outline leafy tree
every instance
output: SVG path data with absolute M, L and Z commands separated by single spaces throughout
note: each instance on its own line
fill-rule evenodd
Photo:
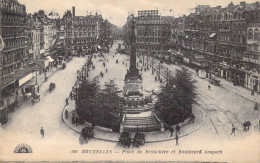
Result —
M 194 81 L 192 81 L 191 76 L 186 70 L 181 70 L 183 71 L 178 71 L 178 72 L 175 77 L 169 79 L 168 84 L 161 86 L 161 90 L 158 96 L 158 100 L 156 104 L 155 103 L 155 108 L 162 120 L 168 124 L 175 124 L 183 121 L 191 114 L 192 110 L 192 105 L 195 101 L 196 93 L 195 95 L 195 90 Z
M 111 128 L 115 130 L 113 131 L 118 131 L 119 129 L 119 124 L 121 119 L 122 118 L 118 116 L 121 111 L 121 99 L 119 95 L 118 94 L 118 89 L 116 85 L 113 80 L 109 80 L 111 81 L 105 83 L 104 87 L 105 88 L 101 90 L 97 79 L 92 81 L 88 81 L 82 84 L 79 89 L 78 96 L 78 100 L 76 103 L 77 112 L 80 117 L 85 120 L 89 122 L 94 123 L 101 126 Z

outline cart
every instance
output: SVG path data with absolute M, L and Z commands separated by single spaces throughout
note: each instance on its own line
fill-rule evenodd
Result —
M 56 87 L 55 83 L 52 83 L 52 81 L 49 85 L 49 91 L 53 91 L 55 88 Z
M 24 98 L 28 100 L 28 99 L 32 98 L 31 97 L 35 92 L 35 85 L 28 85 L 25 89 L 25 91 Z
M 62 69 L 65 69 L 66 68 L 66 64 L 64 62 L 62 65 Z
M 220 86 L 220 82 L 222 81 L 214 79 L 209 79 L 209 83 L 216 86 Z
M 142 133 L 138 133 L 138 131 L 134 137 L 133 144 L 135 147 L 143 146 L 145 143 L 145 135 Z
M 131 138 L 130 133 L 126 132 L 122 132 L 119 138 L 119 145 L 125 147 L 129 148 L 131 144 Z
M 93 128 L 91 127 L 84 127 L 81 132 L 81 134 L 79 138 L 79 143 L 81 144 L 88 143 L 88 140 L 92 138 L 93 138 Z
M 39 102 L 40 100 L 40 94 L 36 93 L 34 93 L 33 95 L 32 93 L 31 100 L 32 104 L 36 103 L 34 102 Z

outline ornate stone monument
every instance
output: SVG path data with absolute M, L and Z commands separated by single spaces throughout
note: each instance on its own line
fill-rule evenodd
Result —
M 141 75 L 136 67 L 136 44 L 135 27 L 134 16 L 132 16 L 131 24 L 130 37 L 130 46 L 131 50 L 130 59 L 130 67 L 125 76 L 125 78 L 124 82 L 125 82 L 123 90 L 123 94 L 125 97 L 132 96 L 143 96 L 142 89 L 143 91 L 142 83 L 142 79 Z

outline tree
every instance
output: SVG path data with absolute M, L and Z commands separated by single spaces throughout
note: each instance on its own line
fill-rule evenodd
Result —
M 95 79 L 91 81 L 87 81 L 80 86 L 78 93 L 78 99 L 76 103 L 76 109 L 79 116 L 83 119 L 89 122 L 94 123 L 101 126 L 111 128 L 115 131 L 119 131 L 119 125 L 121 118 L 119 115 L 121 111 L 121 99 L 118 93 L 118 89 L 116 85 L 113 80 L 109 80 L 111 81 L 105 83 L 104 87 L 101 91 L 100 86 L 98 80 Z
M 184 121 L 192 112 L 192 104 L 195 103 L 195 96 L 196 98 L 195 90 L 194 81 L 192 81 L 191 76 L 186 70 L 181 70 L 183 71 L 178 71 L 178 72 L 175 77 L 169 79 L 168 84 L 161 86 L 161 90 L 158 96 L 158 100 L 156 104 L 155 103 L 155 108 L 162 120 L 168 124 L 175 124 Z

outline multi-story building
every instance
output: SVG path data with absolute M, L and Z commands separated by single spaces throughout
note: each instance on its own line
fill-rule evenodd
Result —
M 165 53 L 169 48 L 169 42 L 171 38 L 171 26 L 173 19 L 173 17 L 167 16 L 162 16 L 158 14 L 158 10 L 147 10 L 143 11 L 138 11 L 138 17 L 135 18 L 136 24 L 137 38 L 136 43 L 137 49 L 137 53 L 142 54 L 161 53 Z
M 232 81 L 236 85 L 245 86 L 252 89 L 254 88 L 259 91 L 257 87 L 257 82 L 256 77 L 253 78 L 250 71 L 254 71 L 259 65 L 251 66 L 258 60 L 251 60 L 254 58 L 256 59 L 258 55 L 254 54 L 250 49 L 252 42 L 248 37 L 250 38 L 252 32 L 248 32 L 249 27 L 256 28 L 254 23 L 259 19 L 259 2 L 248 4 L 244 2 L 239 3 L 241 4 L 235 5 L 231 2 L 227 7 L 223 8 L 220 6 L 215 7 L 205 6 L 200 6 L 196 7 L 196 12 L 186 16 L 179 17 L 178 22 L 178 26 L 173 29 L 175 35 L 177 35 L 176 40 L 177 49 L 182 49 L 183 52 L 192 55 L 202 54 L 208 61 L 209 65 L 207 70 L 217 76 Z M 253 52 L 259 54 L 255 51 Z
M 42 41 L 43 32 L 43 28 L 42 24 L 37 16 L 29 14 L 27 16 L 27 27 L 26 31 L 27 35 L 27 43 L 28 49 L 27 51 L 29 55 L 30 64 L 34 63 L 36 59 L 37 59 L 41 58 L 41 54 L 44 48 L 42 43 L 43 39 Z
M 88 54 L 88 53 L 96 51 L 99 42 L 101 29 L 101 24 L 103 21 L 103 19 L 101 15 L 95 15 L 79 16 L 75 16 L 75 7 L 73 7 L 72 12 L 71 14 L 71 11 L 67 11 L 63 17 L 64 21 L 65 35 L 65 39 L 66 53 L 70 55 L 81 55 Z
M 26 35 L 25 31 L 26 25 L 26 7 L 15 0 L 0 0 L 0 34 L 2 37 L 5 45 L 4 49 L 0 53 L 0 78 L 1 82 L 0 87 L 0 99 L 2 94 L 2 93 L 15 87 L 19 84 L 17 80 L 22 75 L 26 74 L 28 72 L 24 69 L 28 64 L 28 55 L 26 52 L 27 45 L 25 41 L 26 41 Z
M 25 6 L 19 3 L 15 0 L 3 0 L 5 1 L 0 1 L 0 35 L 2 35 L 3 40 L 5 44 L 5 47 L 1 53 L 1 59 L 3 62 L 1 67 L 0 68 L 1 74 L 0 78 L 2 78 L 10 74 L 11 74 L 27 65 L 28 63 L 28 56 L 26 53 L 26 45 L 25 43 L 26 39 L 26 35 L 25 31 L 26 23 L 25 19 L 26 15 L 26 10 Z
M 245 63 L 245 69 L 246 73 L 245 80 L 245 87 L 249 88 L 256 91 L 260 92 L 260 9 L 258 8 L 257 10 L 253 10 L 246 12 L 246 17 L 248 17 L 248 21 L 249 23 L 247 27 L 247 48 L 243 55 L 243 60 Z

